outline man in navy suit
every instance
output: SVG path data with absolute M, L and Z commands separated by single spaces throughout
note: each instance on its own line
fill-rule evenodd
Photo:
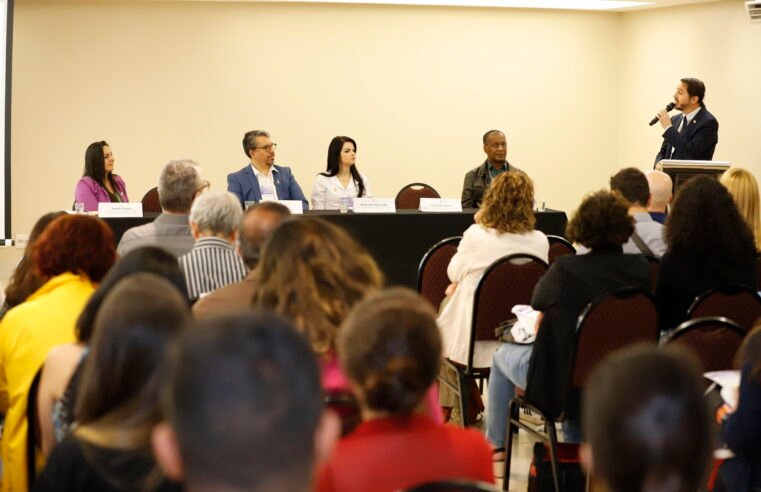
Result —
M 246 201 L 259 202 L 263 200 L 302 200 L 304 210 L 308 209 L 308 203 L 290 168 L 274 165 L 276 144 L 271 141 L 269 133 L 261 130 L 253 130 L 245 134 L 243 140 L 243 148 L 251 163 L 242 169 L 227 176 L 228 185 L 227 190 L 237 196 L 243 207 Z
M 703 101 L 705 94 L 705 86 L 703 82 L 694 78 L 682 78 L 674 96 L 675 108 L 682 113 L 669 118 L 668 112 L 663 110 L 658 113 L 659 122 L 664 129 L 662 146 L 655 159 L 655 164 L 664 159 L 693 160 L 711 160 L 718 140 L 718 129 L 719 125 L 715 117 L 706 109 Z

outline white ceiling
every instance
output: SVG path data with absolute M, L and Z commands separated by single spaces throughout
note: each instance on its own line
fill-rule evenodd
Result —
M 577 10 L 600 10 L 618 12 L 636 10 L 643 10 L 681 5 L 713 2 L 718 0 L 631 0 L 637 2 L 647 2 L 647 5 L 619 7 L 612 7 L 605 4 L 618 4 L 620 0 L 580 0 L 584 2 L 594 2 L 599 4 L 600 8 L 586 6 L 582 7 L 577 6 L 578 0 L 503 0 L 508 3 L 517 2 L 521 8 L 555 8 Z M 224 3 L 229 2 L 252 3 L 354 3 L 377 4 L 389 3 L 393 4 L 434 5 L 442 5 L 451 6 L 454 2 L 463 7 L 474 7 L 496 6 L 501 0 L 336 0 L 332 1 L 312 0 L 97 0 L 101 2 L 159 1 L 166 2 L 209 2 Z M 46 2 L 57 3 L 61 0 L 16 0 L 17 3 Z

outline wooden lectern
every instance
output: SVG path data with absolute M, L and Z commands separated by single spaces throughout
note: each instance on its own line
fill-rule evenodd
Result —
M 679 189 L 686 181 L 695 176 L 702 175 L 709 175 L 718 179 L 730 166 L 730 162 L 726 161 L 704 161 L 682 160 L 671 160 L 665 159 L 658 162 L 655 167 L 669 175 L 672 179 L 673 185 L 672 191 L 675 197 Z

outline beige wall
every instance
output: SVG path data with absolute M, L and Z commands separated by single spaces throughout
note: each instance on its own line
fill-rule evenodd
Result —
M 665 106 L 669 101 L 680 78 L 690 76 L 701 78 L 706 84 L 706 107 L 718 118 L 720 126 L 719 141 L 713 159 L 731 161 L 734 166 L 747 168 L 759 179 L 761 175 L 761 147 L 758 143 L 760 126 L 761 100 L 758 94 L 761 77 L 761 23 L 749 23 L 742 2 L 730 1 L 629 13 L 623 16 L 621 35 L 623 42 L 622 57 L 625 61 L 621 79 L 620 148 L 619 155 L 621 165 L 650 163 L 658 149 L 656 136 L 661 134 L 660 126 L 651 129 L 645 125 L 656 109 Z
M 14 46 L 12 143 L 13 233 L 26 232 L 42 212 L 71 205 L 74 185 L 81 173 L 85 146 L 104 137 L 115 151 L 117 172 L 125 178 L 133 201 L 154 185 L 161 165 L 170 159 L 189 156 L 201 162 L 215 189 L 224 189 L 226 174 L 245 164 L 240 142 L 244 130 L 266 128 L 279 144 L 277 163 L 291 166 L 308 195 L 315 173 L 323 170 L 328 140 L 341 133 L 358 140 L 358 165 L 371 181 L 376 196 L 393 196 L 402 185 L 414 181 L 427 181 L 447 196 L 459 196 L 464 173 L 484 159 L 479 139 L 486 129 L 503 128 L 508 134 L 510 161 L 527 171 L 536 180 L 537 196 L 551 207 L 572 211 L 585 191 L 606 186 L 608 176 L 623 164 L 648 167 L 660 143 L 660 132 L 644 124 L 670 98 L 677 79 L 685 73 L 704 78 L 708 86 L 707 103 L 722 123 L 717 155 L 761 172 L 760 148 L 753 145 L 760 100 L 751 97 L 761 71 L 756 48 L 761 37 L 761 24 L 750 24 L 737 1 L 625 13 L 328 5 L 180 2 L 17 1 Z
M 332 136 L 346 133 L 358 141 L 358 165 L 371 181 L 375 196 L 392 196 L 406 183 L 425 180 L 447 196 L 459 197 L 464 173 L 484 160 L 480 138 L 491 127 L 507 130 L 510 147 L 509 159 L 535 177 L 539 195 L 551 207 L 571 208 L 593 180 L 600 187 L 616 160 L 615 137 L 620 66 L 620 14 L 479 9 L 239 3 L 75 2 L 18 2 L 15 27 L 13 87 L 13 232 L 27 232 L 36 218 L 50 209 L 71 206 L 74 184 L 82 172 L 84 149 L 92 140 L 107 139 L 115 152 L 117 172 L 125 178 L 133 201 L 155 184 L 160 166 L 171 158 L 190 156 L 201 162 L 215 189 L 224 189 L 226 175 L 246 163 L 240 143 L 244 131 L 264 127 L 279 145 L 277 162 L 292 167 L 308 195 L 315 173 L 324 170 L 327 147 Z

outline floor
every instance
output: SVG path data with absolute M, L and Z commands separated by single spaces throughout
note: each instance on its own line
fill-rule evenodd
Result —
M 514 442 L 513 447 L 513 451 L 509 481 L 509 490 L 513 492 L 526 492 L 528 485 L 528 476 L 532 455 L 533 446 L 536 441 L 533 437 L 521 430 Z M 497 483 L 497 487 L 501 489 L 503 481 L 502 480 L 504 462 L 499 462 L 494 464 L 494 471 Z

